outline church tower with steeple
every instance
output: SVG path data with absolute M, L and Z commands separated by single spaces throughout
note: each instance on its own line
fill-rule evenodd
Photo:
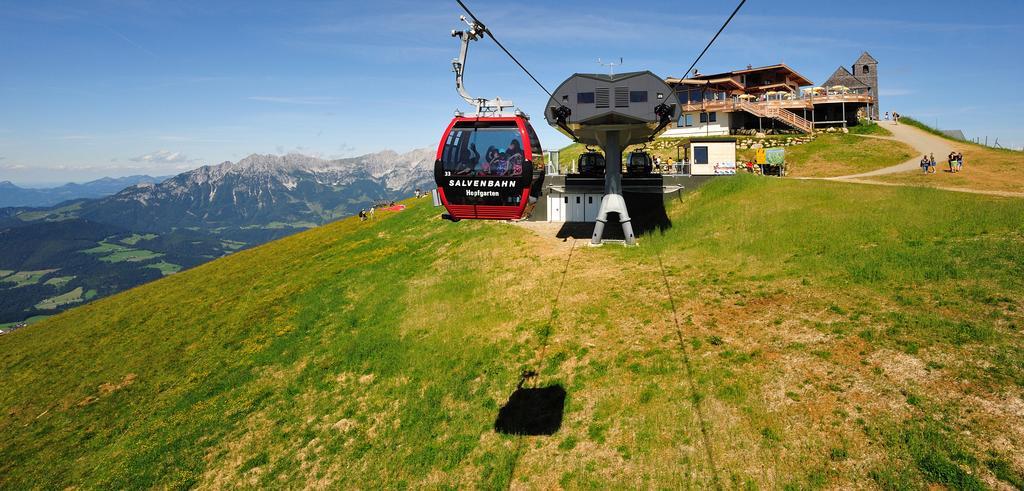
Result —
M 840 85 L 851 89 L 866 90 L 873 97 L 875 102 L 870 106 L 868 116 L 875 120 L 879 119 L 878 103 L 879 99 L 878 86 L 878 62 L 865 50 L 849 69 L 840 65 L 832 75 L 822 86 L 829 87 Z
M 879 120 L 878 105 L 879 96 L 878 89 L 878 73 L 877 69 L 878 63 L 869 53 L 865 51 L 860 56 L 853 64 L 851 72 L 866 85 L 870 88 L 871 95 L 875 98 L 876 103 L 871 106 L 871 119 Z

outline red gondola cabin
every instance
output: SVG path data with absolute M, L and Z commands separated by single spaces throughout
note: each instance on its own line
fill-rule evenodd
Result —
M 441 201 L 452 219 L 470 219 L 515 220 L 528 215 L 540 194 L 544 175 L 541 146 L 534 130 L 525 115 L 511 116 L 475 116 L 454 118 L 446 130 L 438 148 L 435 164 L 435 177 Z

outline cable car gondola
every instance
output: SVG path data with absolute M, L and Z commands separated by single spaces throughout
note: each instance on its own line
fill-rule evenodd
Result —
M 653 167 L 652 160 L 649 154 L 644 150 L 630 152 L 627 162 L 626 170 L 627 174 L 636 175 L 647 175 L 651 174 Z
M 582 153 L 578 158 L 577 165 L 577 173 L 582 176 L 591 177 L 604 177 L 606 162 L 603 154 L 588 147 L 586 152 Z
M 459 18 L 469 26 L 465 31 L 452 30 L 451 36 L 461 40 L 460 56 L 452 62 L 457 91 L 465 101 L 476 108 L 476 113 L 470 117 L 458 112 L 443 134 L 437 150 L 434 173 L 440 200 L 449 213 L 444 217 L 456 221 L 463 219 L 491 219 L 496 220 L 519 219 L 529 215 L 542 191 L 544 172 L 540 142 L 526 115 L 517 110 L 510 114 L 502 112 L 507 108 L 513 108 L 514 104 L 499 97 L 491 99 L 473 97 L 464 89 L 463 78 L 469 43 L 485 36 L 488 30 L 474 18 L 470 21 L 463 16 Z
M 439 189 L 440 198 L 451 219 L 520 219 L 529 213 L 540 194 L 543 181 L 543 165 L 534 165 L 535 159 L 542 155 L 539 140 L 526 115 L 519 112 L 513 115 L 496 115 L 456 116 L 446 129 L 438 148 L 435 164 L 435 179 Z

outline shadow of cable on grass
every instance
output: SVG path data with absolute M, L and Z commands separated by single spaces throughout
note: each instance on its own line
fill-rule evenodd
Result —
M 494 425 L 495 431 L 502 434 L 534 436 L 554 434 L 560 429 L 563 417 L 566 395 L 566 391 L 561 385 L 533 388 L 524 387 L 520 385 L 510 396 L 507 403 L 500 409 Z

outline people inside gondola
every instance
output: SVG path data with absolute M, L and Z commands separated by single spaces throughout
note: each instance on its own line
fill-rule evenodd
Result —
M 495 174 L 495 169 L 500 159 L 500 153 L 494 145 L 488 147 L 478 173 L 481 176 L 490 176 Z
M 510 173 L 513 175 L 521 175 L 523 171 L 523 167 L 524 155 L 523 150 L 519 141 L 515 139 L 511 140 L 505 153 L 508 161 L 506 173 Z
M 473 173 L 480 159 L 475 144 L 471 143 L 468 149 L 463 151 L 456 163 L 454 171 L 455 175 L 469 175 Z

